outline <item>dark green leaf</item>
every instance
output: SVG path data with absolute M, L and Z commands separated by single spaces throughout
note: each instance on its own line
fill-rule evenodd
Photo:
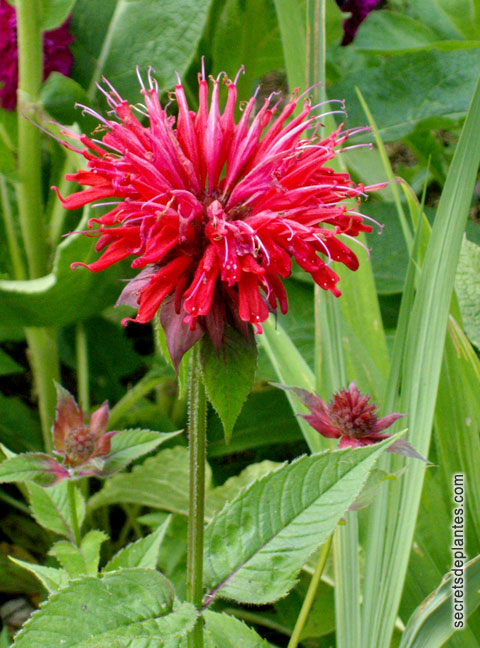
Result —
M 23 367 L 1 349 L 0 350 L 0 375 L 6 375 L 23 372 Z
M 82 130 L 88 132 L 92 131 L 97 125 L 94 119 L 88 116 L 83 117 L 80 108 L 76 108 L 75 104 L 89 105 L 89 98 L 85 91 L 76 81 L 57 72 L 52 72 L 43 85 L 40 94 L 40 98 L 45 109 L 55 120 L 64 125 L 79 123 Z
M 206 336 L 202 339 L 201 356 L 202 367 L 206 390 L 210 401 L 219 415 L 224 427 L 226 442 L 229 442 L 234 424 L 253 385 L 257 359 L 257 350 L 256 343 L 250 335 L 248 340 L 244 338 L 242 334 L 227 326 L 224 335 L 224 339 L 218 353 L 210 337 Z
M 103 0 L 99 3 L 88 0 L 77 0 L 71 27 L 75 38 L 72 48 L 75 57 L 74 78 L 93 95 L 96 90 L 95 85 L 104 75 L 121 95 L 134 102 L 141 99 L 139 83 L 136 74 L 136 65 L 144 76 L 151 65 L 154 69 L 161 93 L 176 82 L 175 73 L 183 74 L 191 61 L 206 21 L 209 4 L 209 0 L 183 0 L 156 2 L 149 0 Z
M 204 615 L 207 632 L 209 633 L 214 641 L 217 648 L 268 648 L 270 644 L 262 638 L 252 629 L 239 620 L 229 615 L 210 611 L 206 611 Z
M 363 70 L 361 75 L 356 72 L 348 75 L 339 83 L 332 86 L 328 94 L 331 98 L 345 98 L 348 114 L 347 124 L 357 126 L 365 123 L 364 114 L 355 92 L 355 86 L 358 86 L 376 120 L 382 139 L 387 142 L 405 136 L 414 130 L 419 123 L 436 127 L 450 123 L 452 118 L 463 117 L 467 111 L 474 89 L 480 62 L 480 49 L 474 49 L 448 52 L 434 51 L 415 53 L 386 58 L 376 67 Z

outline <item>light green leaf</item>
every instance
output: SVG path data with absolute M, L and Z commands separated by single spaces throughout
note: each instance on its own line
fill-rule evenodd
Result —
M 0 483 L 15 482 L 34 482 L 45 487 L 54 484 L 60 480 L 69 476 L 69 472 L 52 457 L 43 453 L 27 453 L 8 458 L 0 464 Z
M 55 592 L 66 585 L 69 580 L 69 573 L 63 569 L 59 569 L 45 566 L 25 561 L 10 557 L 10 560 L 17 565 L 25 569 L 35 575 L 49 593 Z
M 466 332 L 470 340 L 476 347 L 480 349 L 480 247 L 474 243 L 464 238 L 462 245 L 455 281 L 455 287 Z
M 300 458 L 289 464 L 285 464 L 241 492 L 228 506 L 215 516 L 207 527 L 205 535 L 205 583 L 209 590 L 206 601 L 210 601 L 217 595 L 245 603 L 264 604 L 272 602 L 285 595 L 294 584 L 299 571 L 310 555 L 333 531 L 339 519 L 359 493 L 376 459 L 397 437 L 393 437 L 379 444 L 367 447 L 322 453 Z
M 117 572 L 112 572 L 98 578 L 86 577 L 72 582 L 67 587 L 52 595 L 44 606 L 34 614 L 17 636 L 14 644 L 15 648 L 50 648 L 61 645 L 78 648 L 112 648 L 116 646 L 124 648 L 144 648 L 149 645 L 161 648 L 174 648 L 193 626 L 197 614 L 193 606 L 187 603 L 181 604 L 172 612 L 174 593 L 169 581 L 158 572 L 139 569 L 128 569 Z
M 106 270 L 99 275 L 92 273 L 84 268 L 71 269 L 70 264 L 76 261 L 87 263 L 93 262 L 98 256 L 94 249 L 95 244 L 91 237 L 79 235 L 70 235 L 57 248 L 52 273 L 36 279 L 20 281 L 0 280 L 0 298 L 2 305 L 2 323 L 9 326 L 18 326 L 22 327 L 61 326 L 78 320 L 80 314 L 84 318 L 102 311 L 105 307 L 113 304 L 118 296 L 120 285 L 117 280 L 125 274 L 120 265 Z M 78 231 L 85 230 L 89 213 L 85 213 L 85 217 L 78 225 Z
M 30 506 L 34 517 L 40 525 L 60 535 L 66 536 L 70 541 L 74 541 L 72 520 L 68 494 L 68 481 L 65 480 L 47 489 L 41 487 L 34 483 L 30 482 L 27 485 L 30 498 Z M 78 487 L 74 485 L 75 501 L 79 527 L 82 523 L 85 515 L 85 501 Z
M 75 40 L 72 46 L 76 64 L 75 77 L 83 87 L 87 88 L 91 97 L 96 91 L 96 84 L 104 75 L 121 95 L 134 102 L 140 101 L 141 94 L 135 68 L 137 65 L 144 76 L 151 65 L 154 69 L 160 93 L 174 85 L 176 71 L 181 75 L 185 72 L 192 60 L 206 21 L 209 4 L 209 0 L 183 0 L 156 2 L 149 0 L 104 0 L 100 3 L 89 0 L 77 0 L 72 25 Z
M 208 508 L 213 512 L 217 512 L 229 501 L 235 498 L 241 489 L 249 486 L 252 482 L 257 481 L 262 477 L 279 467 L 281 463 L 266 460 L 259 463 L 254 463 L 249 465 L 239 474 L 228 479 L 223 485 L 213 489 L 206 494 L 208 502 Z
M 105 533 L 99 530 L 91 530 L 83 538 L 79 547 L 70 542 L 64 541 L 59 541 L 54 544 L 48 553 L 54 555 L 71 577 L 88 576 L 96 576 L 100 558 L 100 549 L 101 545 L 108 537 Z
M 104 572 L 114 571 L 119 569 L 137 567 L 147 569 L 155 569 L 157 565 L 159 550 L 165 536 L 168 527 L 170 523 L 170 515 L 166 521 L 162 524 L 153 532 L 147 536 L 136 541 L 123 548 L 116 554 L 112 558 L 103 569 Z
M 360 50 L 382 53 L 403 52 L 407 50 L 421 49 L 438 41 L 438 35 L 425 24 L 406 15 L 393 11 L 384 10 L 380 12 L 372 12 L 366 21 L 360 27 L 355 37 L 355 47 Z
M 218 352 L 209 336 L 203 336 L 201 350 L 201 360 L 205 387 L 210 401 L 219 415 L 224 427 L 226 443 L 229 442 L 233 426 L 248 395 L 254 383 L 257 355 L 256 343 L 252 335 L 246 340 L 242 334 L 230 327 L 225 327 L 223 342 Z
M 452 582 L 456 575 L 449 572 L 444 577 L 438 587 L 418 607 L 410 618 L 402 638 L 399 648 L 436 648 L 443 645 L 453 635 L 456 627 L 454 613 L 452 613 Z M 465 605 L 464 612 L 464 620 L 480 606 L 480 555 L 475 558 L 466 563 L 462 572 L 464 586 L 462 599 Z
M 111 442 L 111 449 L 101 471 L 102 477 L 108 476 L 122 469 L 134 460 L 150 452 L 163 443 L 179 435 L 181 431 L 165 433 L 148 430 L 136 429 L 127 429 L 119 432 L 112 437 Z
M 5 625 L 0 633 L 0 648 L 7 648 L 11 645 L 10 638 L 10 634 L 8 629 Z
M 250 628 L 241 621 L 229 615 L 215 612 L 207 610 L 204 614 L 206 629 L 211 636 L 217 648 L 268 648 L 270 644 L 259 636 L 254 630 Z
M 135 466 L 131 473 L 121 474 L 116 475 L 106 482 L 104 488 L 94 495 L 89 501 L 89 508 L 94 509 L 104 505 L 122 502 L 135 504 L 159 509 L 186 515 L 188 510 L 188 454 L 187 448 L 178 446 L 174 448 L 161 451 L 154 457 L 149 458 L 141 465 Z M 207 483 L 211 480 L 208 472 Z
M 45 31 L 53 30 L 60 26 L 67 18 L 71 12 L 75 4 L 76 0 L 41 0 L 42 22 L 42 29 Z

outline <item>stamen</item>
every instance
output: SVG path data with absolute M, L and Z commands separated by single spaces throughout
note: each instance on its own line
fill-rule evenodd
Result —
M 92 109 L 88 107 L 83 105 L 84 104 L 75 103 L 75 108 L 81 108 L 82 110 L 82 115 L 88 114 L 89 115 L 100 121 L 104 124 L 109 128 L 110 128 L 110 126 L 109 122 L 98 113 Z
M 137 64 L 136 69 L 136 74 L 139 81 L 139 83 L 141 87 L 144 91 L 146 90 L 144 85 L 142 77 L 140 72 L 140 68 Z
M 239 69 L 237 73 L 233 82 L 234 85 L 236 85 L 240 76 L 240 74 L 245 74 L 245 68 L 243 64 L 242 64 Z
M 356 243 L 364 249 L 367 254 L 367 255 L 370 259 L 371 250 L 364 244 L 356 238 L 344 233 L 339 233 L 339 236 L 342 236 Z
M 313 234 L 313 236 L 322 246 L 325 249 L 328 260 L 326 265 L 330 267 L 332 260 L 329 249 L 328 248 L 324 241 L 322 240 L 318 234 Z
M 384 226 L 385 225 L 378 222 L 378 221 L 373 218 L 369 216 L 356 211 L 350 210 L 345 214 L 347 215 L 351 214 L 353 215 L 362 217 L 362 218 L 374 223 L 378 227 L 380 231 L 379 233 L 381 234 L 383 230 Z

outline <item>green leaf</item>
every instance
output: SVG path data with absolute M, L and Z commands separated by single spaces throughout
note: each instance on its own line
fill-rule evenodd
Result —
M 160 93 L 175 84 L 175 71 L 183 75 L 192 60 L 206 21 L 209 4 L 209 0 L 183 0 L 156 2 L 149 0 L 104 0 L 100 3 L 93 3 L 89 0 L 77 0 L 71 28 L 75 38 L 71 48 L 75 59 L 74 78 L 93 95 L 96 91 L 95 85 L 104 75 L 121 95 L 135 102 L 140 100 L 140 89 L 135 69 L 137 65 L 144 76 L 151 65 L 154 69 Z
M 112 558 L 103 569 L 104 572 L 114 571 L 120 569 L 137 567 L 147 569 L 155 569 L 157 565 L 159 550 L 164 538 L 170 522 L 170 515 L 166 521 L 162 524 L 153 532 L 147 536 L 136 541 L 123 548 L 116 554 Z
M 41 487 L 34 483 L 30 482 L 27 485 L 30 498 L 30 506 L 34 517 L 39 524 L 45 528 L 67 537 L 70 541 L 74 540 L 72 519 L 68 493 L 68 480 L 64 480 L 48 489 Z M 78 487 L 74 486 L 75 500 L 79 527 L 82 523 L 85 515 L 85 501 Z
M 108 537 L 105 533 L 99 530 L 91 530 L 83 538 L 79 547 L 70 542 L 64 541 L 59 541 L 54 544 L 50 550 L 49 553 L 57 558 L 57 559 L 72 578 L 86 575 L 89 576 L 96 576 L 98 569 L 100 558 L 100 549 L 101 545 Z
M 149 645 L 161 648 L 174 648 L 194 625 L 197 613 L 191 604 L 184 603 L 172 610 L 174 595 L 173 589 L 167 579 L 157 572 L 139 569 L 128 569 L 109 573 L 98 578 L 86 577 L 72 582 L 67 587 L 52 595 L 44 606 L 34 614 L 17 636 L 14 644 L 15 648 L 50 648 L 63 645 L 78 648 L 110 648 L 117 646 L 124 648 L 143 648 Z
M 6 375 L 18 373 L 22 373 L 24 370 L 22 366 L 1 349 L 0 350 L 0 375 Z
M 225 3 L 214 19 L 214 33 L 211 46 L 214 74 L 221 70 L 226 70 L 229 77 L 233 78 L 243 64 L 246 73 L 238 78 L 238 96 L 243 99 L 247 99 L 256 83 L 263 75 L 283 68 L 283 55 L 275 10 L 273 4 L 270 0 L 231 0 Z M 235 33 L 235 47 L 232 47 L 232 33 Z
M 221 510 L 226 503 L 238 495 L 239 491 L 248 486 L 253 482 L 258 480 L 265 475 L 273 471 L 281 465 L 280 463 L 267 460 L 258 463 L 254 463 L 249 465 L 238 475 L 231 477 L 221 486 L 207 492 L 208 508 L 214 512 Z
M 219 415 L 224 427 L 226 443 L 229 442 L 233 426 L 254 383 L 257 355 L 256 342 L 250 334 L 247 341 L 241 333 L 229 327 L 226 327 L 222 344 L 218 352 L 209 336 L 203 336 L 201 350 L 201 360 L 205 386 L 210 401 Z
M 40 99 L 46 111 L 60 124 L 65 125 L 79 123 L 82 130 L 87 132 L 93 130 L 96 125 L 94 118 L 88 116 L 83 116 L 81 110 L 74 105 L 76 104 L 87 105 L 91 102 L 86 92 L 76 81 L 57 72 L 52 72 L 48 77 L 41 89 L 40 95 Z
M 462 245 L 455 281 L 455 287 L 466 332 L 470 340 L 476 347 L 480 349 L 480 247 L 464 238 Z
M 52 457 L 43 453 L 27 453 L 18 455 L 7 459 L 0 463 L 0 483 L 15 482 L 34 482 L 42 486 L 50 486 L 62 479 L 69 477 L 69 472 Z
M 119 432 L 112 437 L 111 442 L 111 449 L 101 471 L 102 478 L 108 476 L 124 468 L 134 460 L 150 452 L 163 443 L 179 435 L 183 431 L 178 431 L 167 433 L 158 432 L 149 430 L 133 429 L 128 429 Z
M 74 7 L 76 0 L 41 0 L 42 22 L 42 30 L 47 31 L 55 29 L 64 23 Z
M 467 219 L 476 179 L 480 155 L 480 133 L 478 126 L 480 115 L 480 84 L 478 82 L 472 101 L 448 175 L 441 198 L 418 282 L 414 305 L 410 315 L 406 342 L 397 352 L 393 362 L 394 366 L 403 361 L 401 380 L 402 395 L 397 411 L 409 412 L 409 439 L 413 441 L 417 450 L 425 456 L 428 452 L 450 304 L 463 233 Z M 390 644 L 406 573 L 422 489 L 424 471 L 421 462 L 412 462 L 395 495 L 379 496 L 371 509 L 370 532 L 367 544 L 367 560 L 370 567 L 366 573 L 364 597 L 364 624 L 366 645 L 377 645 L 382 648 Z M 406 287 L 407 292 L 413 291 L 413 276 Z M 379 529 L 388 529 L 387 534 L 377 533 Z
M 8 629 L 5 625 L 0 633 L 0 648 L 7 648 L 11 645 L 10 638 L 10 634 Z
M 418 607 L 410 618 L 402 638 L 399 648 L 436 648 L 443 645 L 455 631 L 455 618 L 452 609 L 452 587 L 454 575 L 450 572 L 443 577 L 439 585 Z M 477 609 L 480 604 L 480 555 L 466 563 L 462 571 L 464 587 L 462 599 L 465 603 L 464 615 L 465 619 Z
M 270 644 L 259 636 L 254 630 L 250 628 L 241 621 L 227 614 L 223 614 L 207 610 L 204 614 L 205 624 L 207 631 L 211 636 L 218 648 L 269 648 Z
M 66 585 L 69 580 L 69 573 L 63 569 L 48 567 L 34 563 L 28 562 L 11 557 L 10 560 L 17 565 L 25 569 L 35 575 L 49 593 L 55 592 Z
M 107 481 L 103 489 L 94 495 L 89 501 L 89 508 L 93 510 L 97 507 L 120 502 L 129 503 L 150 507 L 186 515 L 188 510 L 188 452 L 186 448 L 178 446 L 174 448 L 161 451 L 154 457 L 149 458 L 141 465 L 135 466 L 131 473 L 116 475 Z M 210 480 L 210 474 L 207 472 L 207 484 Z
M 402 52 L 408 50 L 421 49 L 438 41 L 438 35 L 425 24 L 399 12 L 385 10 L 380 12 L 372 12 L 366 21 L 360 27 L 355 37 L 355 47 L 359 50 L 382 53 Z
M 285 464 L 241 492 L 232 502 L 215 516 L 207 527 L 205 535 L 205 583 L 209 590 L 206 601 L 210 601 L 217 595 L 245 603 L 264 604 L 272 602 L 285 595 L 294 584 L 299 571 L 310 555 L 333 531 L 339 519 L 359 493 L 376 459 L 396 438 L 392 437 L 379 444 L 367 447 L 322 453 L 300 458 L 289 464 Z
M 19 281 L 7 280 L 0 280 L 0 298 L 2 305 L 2 321 L 4 325 L 25 327 L 62 326 L 97 313 L 116 301 L 120 286 L 117 279 L 126 275 L 120 264 L 99 274 L 92 273 L 84 268 L 70 269 L 71 262 L 79 261 L 90 263 L 99 256 L 94 249 L 95 244 L 91 237 L 79 235 L 70 235 L 58 246 L 54 262 L 53 272 L 37 279 Z M 85 210 L 85 217 L 77 226 L 78 231 L 85 230 L 89 211 Z
M 341 82 L 331 87 L 328 95 L 333 98 L 345 98 L 348 112 L 347 124 L 358 126 L 365 122 L 363 110 L 355 93 L 355 87 L 358 86 L 377 122 L 381 137 L 386 142 L 405 136 L 414 130 L 420 122 L 437 128 L 451 123 L 451 119 L 463 116 L 467 110 L 474 90 L 480 63 L 480 48 L 448 52 L 434 51 L 414 53 L 385 58 L 375 67 L 363 70 L 361 74 L 356 71 L 344 77 Z

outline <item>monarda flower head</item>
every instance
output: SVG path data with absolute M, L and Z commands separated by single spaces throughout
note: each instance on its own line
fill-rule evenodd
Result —
M 237 95 L 236 82 L 224 79 L 228 96 L 222 113 L 218 104 L 222 74 L 212 82 L 212 95 L 204 72 L 199 77 L 199 105 L 196 113 L 189 108 L 180 79 L 174 90 L 179 115 L 173 116 L 160 104 L 156 82 L 149 73 L 149 87 L 141 86 L 145 107 L 131 106 L 107 83 L 103 90 L 111 110 L 107 119 L 85 108 L 99 120 L 104 133 L 101 141 L 66 131 L 62 133 L 81 142 L 82 151 L 67 143 L 63 145 L 84 155 L 88 168 L 66 177 L 88 188 L 61 199 L 64 208 L 73 209 L 107 199 L 118 199 L 104 216 L 89 220 L 89 235 L 99 236 L 96 248 L 103 256 L 85 267 L 96 273 L 127 257 L 133 257 L 132 267 L 141 271 L 124 289 L 118 302 L 139 308 L 134 322 L 148 323 L 159 310 L 174 364 L 207 331 L 217 348 L 221 345 L 226 322 L 246 334 L 249 323 L 260 333 L 262 322 L 279 306 L 282 313 L 287 312 L 287 295 L 281 280 L 291 275 L 292 258 L 324 289 L 339 297 L 338 277 L 331 266 L 335 260 L 356 271 L 359 260 L 344 242 L 372 229 L 354 208 L 366 189 L 354 183 L 347 173 L 337 172 L 327 166 L 352 133 L 339 128 L 323 140 L 317 133 L 318 117 L 307 99 L 298 115 L 293 116 L 301 97 L 293 96 L 280 112 L 269 96 L 255 115 L 256 96 L 249 99 L 237 124 L 234 117 Z M 134 114 L 135 108 L 148 118 L 144 126 Z
M 15 8 L 5 0 L 0 0 L 0 86 L 0 105 L 8 110 L 14 110 L 17 102 L 18 68 L 17 25 Z M 47 78 L 51 72 L 55 71 L 65 75 L 69 75 L 73 62 L 73 58 L 68 46 L 74 41 L 69 32 L 67 20 L 63 25 L 56 29 L 43 33 L 43 53 L 44 57 L 43 78 Z
M 274 385 L 288 391 L 293 392 L 306 407 L 310 410 L 310 414 L 300 414 L 310 425 L 324 437 L 334 439 L 340 439 L 339 448 L 352 447 L 358 447 L 375 444 L 391 436 L 383 431 L 406 414 L 392 413 L 379 419 L 376 412 L 376 404 L 372 403 L 369 395 L 362 394 L 353 381 L 347 389 L 340 390 L 333 395 L 329 406 L 319 395 L 311 393 L 304 389 L 280 385 Z M 387 451 L 393 453 L 425 460 L 405 439 L 398 439 L 390 445 Z

